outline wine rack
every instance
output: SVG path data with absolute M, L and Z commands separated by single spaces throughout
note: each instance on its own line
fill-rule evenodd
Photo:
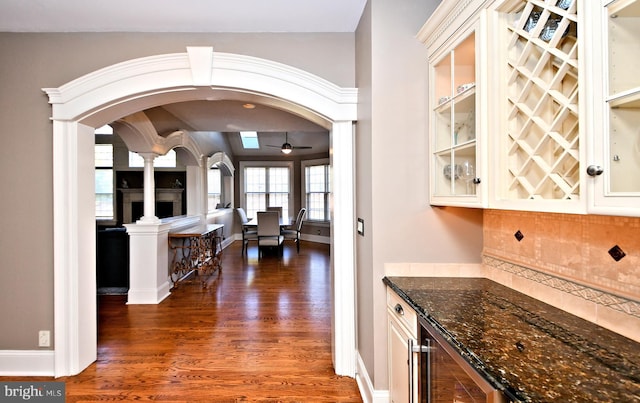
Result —
M 501 134 L 507 157 L 504 164 L 504 198 L 511 200 L 533 199 L 546 200 L 580 199 L 580 182 L 578 98 L 578 75 L 577 0 L 527 0 L 507 2 L 503 10 L 504 22 L 501 28 L 506 47 L 503 51 L 506 57 L 505 76 L 503 83 L 505 101 L 504 130 Z

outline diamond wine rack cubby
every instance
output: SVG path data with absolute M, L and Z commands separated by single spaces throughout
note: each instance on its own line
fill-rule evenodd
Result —
M 551 0 L 541 1 L 508 1 L 508 8 L 505 12 L 503 31 L 506 35 L 506 85 L 504 93 L 506 97 L 506 126 L 503 132 L 507 154 L 505 196 L 510 200 L 527 199 L 551 200 L 580 199 L 578 92 L 578 53 L 576 0 Z

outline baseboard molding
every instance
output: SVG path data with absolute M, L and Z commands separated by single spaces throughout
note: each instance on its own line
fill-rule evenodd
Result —
M 330 244 L 331 242 L 331 238 L 329 237 L 316 235 L 308 234 L 301 234 L 300 238 L 305 241 L 306 241 L 325 244 Z
M 160 285 L 157 289 L 129 289 L 128 296 L 127 304 L 159 304 L 170 295 L 171 284 L 167 280 L 165 283 Z
M 241 234 L 237 234 L 236 235 L 229 237 L 224 238 L 221 244 L 222 249 L 224 249 L 231 245 L 237 238 L 238 235 L 240 236 L 240 240 L 242 239 L 242 235 Z
M 0 376 L 49 376 L 53 377 L 55 373 L 54 360 L 54 350 L 0 350 Z
M 388 390 L 380 391 L 376 391 L 372 383 L 365 366 L 359 353 L 357 353 L 356 372 L 356 381 L 362 398 L 364 403 L 389 403 L 389 394 Z

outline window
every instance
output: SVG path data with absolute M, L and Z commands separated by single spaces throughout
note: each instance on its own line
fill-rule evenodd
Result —
M 264 166 L 266 163 L 241 163 L 243 174 L 243 192 L 245 209 L 249 217 L 256 217 L 256 212 L 266 210 L 267 207 L 282 207 L 282 217 L 290 217 L 289 206 L 293 204 L 292 197 L 291 187 L 293 171 L 290 162 L 283 163 L 268 163 L 269 166 Z
M 95 144 L 95 210 L 96 218 L 101 219 L 114 219 L 113 171 L 113 144 Z
M 154 160 L 154 168 L 176 168 L 176 154 L 175 150 L 170 150 L 167 154 L 158 156 Z M 144 167 L 144 158 L 137 153 L 129 151 L 129 168 L 140 168 Z
M 321 160 L 304 161 L 302 164 L 304 171 L 304 203 L 307 209 L 307 220 L 312 221 L 330 221 L 330 216 L 329 205 L 331 188 L 330 183 L 330 166 L 328 160 Z
M 208 211 L 215 210 L 222 199 L 221 172 L 217 167 L 213 167 L 209 169 L 207 177 L 208 206 Z
M 105 125 L 103 126 L 95 129 L 95 135 L 113 135 L 113 128 L 109 125 Z

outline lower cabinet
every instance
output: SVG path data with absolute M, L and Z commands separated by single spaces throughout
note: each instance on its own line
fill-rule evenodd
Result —
M 418 373 L 419 367 L 418 354 L 412 351 L 417 342 L 417 316 L 414 310 L 410 307 L 391 290 L 387 290 L 388 336 L 389 388 L 390 402 L 400 403 L 419 402 L 419 383 Z
M 415 310 L 410 306 L 391 289 L 387 287 L 388 355 L 389 389 L 389 401 L 396 403 L 437 403 L 466 402 L 505 403 L 509 401 L 504 394 L 494 387 L 455 351 L 434 328 L 421 317 L 419 319 Z

